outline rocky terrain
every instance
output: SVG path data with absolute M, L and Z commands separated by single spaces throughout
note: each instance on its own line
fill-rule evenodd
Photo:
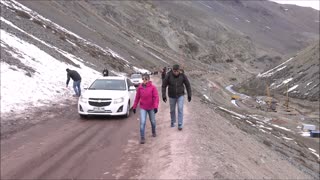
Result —
M 266 95 L 266 88 L 269 87 L 271 94 L 280 94 L 286 96 L 287 92 L 289 97 L 292 97 L 302 99 L 307 99 L 311 101 L 319 101 L 319 42 L 315 42 L 306 48 L 302 50 L 295 55 L 284 62 L 271 69 L 270 69 L 265 72 L 261 73 L 247 81 L 243 82 L 243 86 L 239 85 L 243 90 L 246 89 L 248 93 L 256 95 Z

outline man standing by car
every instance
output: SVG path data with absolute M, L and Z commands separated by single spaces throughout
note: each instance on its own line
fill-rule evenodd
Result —
M 106 67 L 103 71 L 103 75 L 104 77 L 108 76 L 108 72 L 109 73 Z
M 168 92 L 170 108 L 171 122 L 171 127 L 175 127 L 176 117 L 176 103 L 178 107 L 178 129 L 182 131 L 183 125 L 183 114 L 184 94 L 185 94 L 184 90 L 184 86 L 185 86 L 187 91 L 188 96 L 188 100 L 190 103 L 192 94 L 191 93 L 191 88 L 190 83 L 187 77 L 184 73 L 180 73 L 179 65 L 175 64 L 177 65 L 173 65 L 172 71 L 168 72 L 168 74 L 163 81 L 162 86 L 162 97 L 164 102 L 168 101 L 167 100 L 166 93 L 166 89 L 168 85 Z
M 80 97 L 81 93 L 81 89 L 80 86 L 81 82 L 81 78 L 80 74 L 76 71 L 75 70 L 71 70 L 67 68 L 66 70 L 67 72 L 67 77 L 66 86 L 67 88 L 70 80 L 70 77 L 73 81 L 73 88 L 75 92 L 75 95 L 72 96 L 76 97 Z

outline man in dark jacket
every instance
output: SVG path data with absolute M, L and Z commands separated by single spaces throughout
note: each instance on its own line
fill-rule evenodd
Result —
M 164 67 L 161 74 L 161 78 L 162 80 L 165 79 L 166 74 L 167 72 L 166 67 Z
M 71 70 L 67 68 L 66 70 L 67 72 L 67 77 L 66 86 L 67 88 L 70 80 L 70 77 L 73 81 L 73 88 L 75 92 L 75 95 L 72 95 L 78 97 L 81 95 L 81 90 L 80 86 L 81 82 L 81 78 L 80 74 L 76 71 L 75 70 Z
M 108 76 L 108 71 L 106 67 L 103 71 L 103 75 L 104 77 Z
M 168 101 L 167 100 L 166 93 L 166 89 L 168 85 L 168 92 L 170 107 L 171 123 L 171 127 L 175 127 L 176 117 L 176 103 L 178 106 L 178 129 L 182 131 L 183 125 L 183 113 L 184 93 L 185 95 L 184 88 L 186 87 L 189 103 L 191 100 L 191 96 L 192 96 L 190 83 L 187 77 L 184 73 L 180 73 L 179 66 L 177 64 L 173 66 L 172 71 L 168 72 L 168 73 L 163 81 L 162 86 L 162 97 L 164 102 Z

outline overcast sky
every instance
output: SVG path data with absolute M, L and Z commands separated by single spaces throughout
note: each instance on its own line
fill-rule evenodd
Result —
M 319 10 L 319 6 L 320 6 L 319 0 L 270 0 L 276 2 L 280 4 L 294 4 L 299 6 L 310 7 L 314 8 L 315 9 Z

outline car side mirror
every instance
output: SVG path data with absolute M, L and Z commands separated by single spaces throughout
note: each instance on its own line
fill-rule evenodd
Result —
M 135 91 L 137 89 L 133 86 L 130 86 L 129 89 L 129 91 Z

